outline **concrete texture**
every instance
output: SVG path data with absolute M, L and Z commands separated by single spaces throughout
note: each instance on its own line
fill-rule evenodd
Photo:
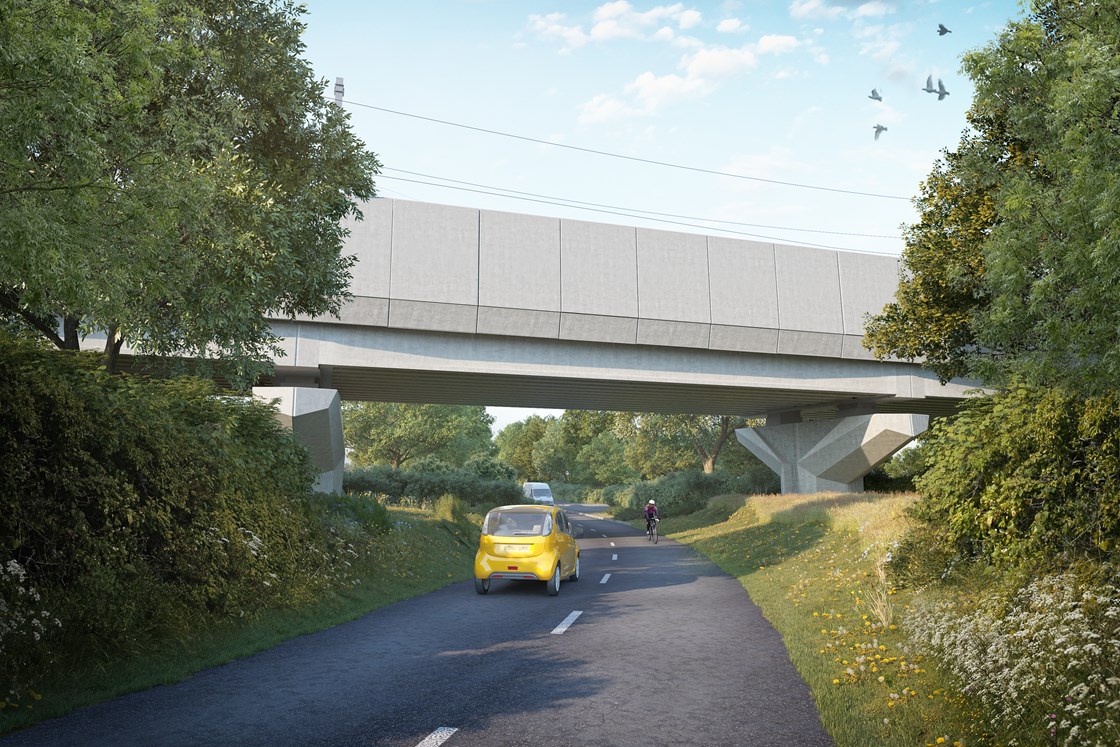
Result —
M 342 426 L 341 401 L 337 390 L 301 387 L 253 387 L 253 396 L 266 401 L 275 401 L 278 420 L 293 431 L 296 436 L 308 449 L 313 462 L 321 473 L 314 489 L 323 492 L 341 494 L 345 455 Z
M 897 258 L 571 220 L 379 198 L 362 206 L 365 222 L 351 222 L 346 251 L 358 257 L 351 288 L 354 298 L 342 310 L 341 319 L 316 319 L 320 323 L 626 344 L 755 352 L 831 358 L 871 359 L 860 343 L 867 314 L 878 313 L 897 289 L 899 266 Z
M 736 431 L 736 438 L 769 467 L 781 476 L 782 493 L 859 492 L 863 490 L 863 476 L 886 460 L 928 427 L 928 416 L 905 414 L 874 414 L 741 429 Z

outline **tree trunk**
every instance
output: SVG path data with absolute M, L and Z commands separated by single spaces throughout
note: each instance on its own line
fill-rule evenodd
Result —
M 703 460 L 703 470 L 704 474 L 712 474 L 714 471 L 716 460 L 718 452 Z
M 117 372 L 119 355 L 121 349 L 123 345 L 123 337 L 119 333 L 119 325 L 112 325 L 108 333 L 105 349 L 105 362 L 107 371 L 112 374 Z

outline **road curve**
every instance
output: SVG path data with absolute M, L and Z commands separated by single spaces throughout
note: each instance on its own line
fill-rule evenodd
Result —
M 581 581 L 563 583 L 558 597 L 547 597 L 542 583 L 494 582 L 488 595 L 478 596 L 469 581 L 386 607 L 335 628 L 287 641 L 260 654 L 200 673 L 180 683 L 123 696 L 0 738 L 2 747 L 49 745 L 384 745 L 388 747 L 521 747 L 525 745 L 672 745 L 830 746 L 808 689 L 791 664 L 781 640 L 737 581 L 686 547 L 665 539 L 655 546 L 627 525 L 605 519 L 593 507 L 568 506 L 573 523 L 583 527 Z

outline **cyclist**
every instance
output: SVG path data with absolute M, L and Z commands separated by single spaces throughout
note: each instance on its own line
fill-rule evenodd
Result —
M 643 511 L 646 520 L 647 534 L 651 531 L 655 521 L 659 520 L 660 516 L 654 500 L 650 499 L 645 507 Z

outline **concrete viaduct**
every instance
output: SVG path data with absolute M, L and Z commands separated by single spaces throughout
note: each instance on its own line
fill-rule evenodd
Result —
M 927 427 L 929 416 L 950 415 L 978 384 L 956 381 L 944 386 L 914 363 L 874 360 L 861 344 L 866 318 L 892 299 L 900 278 L 898 258 L 389 199 L 377 199 L 363 205 L 364 221 L 352 223 L 345 253 L 357 255 L 349 301 L 338 318 L 273 319 L 286 351 L 270 381 L 253 393 L 280 400 L 281 417 L 307 442 L 322 472 L 320 489 L 340 491 L 343 462 L 340 399 L 738 415 L 765 418 L 765 426 L 739 430 L 737 439 L 780 475 L 783 492 L 862 491 L 863 476 Z

